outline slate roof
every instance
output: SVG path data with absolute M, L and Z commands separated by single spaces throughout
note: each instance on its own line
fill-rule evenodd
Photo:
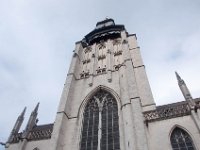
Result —
M 30 141 L 40 140 L 49 139 L 51 138 L 51 136 L 53 129 L 53 124 L 47 124 L 43 125 L 40 125 L 36 126 L 29 132 L 27 140 Z M 12 139 L 11 143 L 17 143 L 24 138 L 23 137 L 22 131 L 21 133 L 15 134 L 13 140 Z
M 96 24 L 96 28 L 85 36 L 85 38 L 81 41 L 84 43 L 85 43 L 89 45 L 95 42 L 97 42 L 97 43 L 108 38 L 110 39 L 111 38 L 115 38 L 120 36 L 120 32 L 124 30 L 125 30 L 125 29 L 124 25 L 117 25 L 115 24 L 113 19 L 108 19 L 101 21 Z M 109 23 L 108 25 L 106 24 Z

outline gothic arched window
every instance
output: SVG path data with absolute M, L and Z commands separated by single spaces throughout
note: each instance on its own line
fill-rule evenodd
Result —
M 194 146 L 192 139 L 188 133 L 182 129 L 181 129 L 177 127 L 173 130 L 173 131 L 171 135 L 170 142 L 171 140 L 171 145 L 173 150 L 196 150 L 196 148 Z
M 86 106 L 84 111 L 83 118 L 82 134 L 80 146 L 80 150 L 120 150 L 119 133 L 118 110 L 117 103 L 114 97 L 109 93 L 103 90 L 99 90 L 95 95 L 91 97 Z

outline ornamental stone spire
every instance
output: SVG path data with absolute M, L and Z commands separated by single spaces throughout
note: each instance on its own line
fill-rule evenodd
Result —
M 13 139 L 14 135 L 18 133 L 23 122 L 25 113 L 26 111 L 26 106 L 18 117 L 13 128 L 9 137 L 7 143 L 10 143 Z
M 187 86 L 184 81 L 177 72 L 175 72 L 179 87 L 186 101 L 188 101 L 191 105 L 195 106 L 194 105 L 193 99 L 188 88 L 187 87 Z
M 37 117 L 38 113 L 39 103 L 38 103 L 32 112 L 30 116 L 25 130 L 23 134 L 23 138 L 27 138 L 27 136 L 30 130 L 32 130 L 32 128 L 36 125 L 38 121 Z

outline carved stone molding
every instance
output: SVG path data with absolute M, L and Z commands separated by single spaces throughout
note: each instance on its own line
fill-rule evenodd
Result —
M 161 106 L 157 107 L 156 110 L 144 112 L 144 116 L 146 121 L 149 122 L 160 120 L 164 120 L 177 117 L 181 117 L 184 116 L 189 115 L 191 114 L 191 110 L 189 105 L 188 103 L 184 101 L 184 102 L 172 104 Z
M 86 53 L 93 51 L 91 50 L 93 49 L 89 46 L 87 46 L 84 51 Z
M 119 51 L 114 52 L 114 56 L 122 55 L 122 51 L 121 50 Z
M 114 70 L 117 71 L 118 71 L 120 67 L 125 66 L 124 64 L 117 64 L 119 65 L 114 65 Z
M 86 59 L 82 61 L 84 63 L 82 64 L 90 63 L 91 60 L 90 59 Z
M 98 60 L 102 60 L 106 58 L 106 56 L 104 55 L 99 55 L 98 58 Z
M 113 41 L 113 45 L 117 45 L 121 44 L 121 40 L 117 39 L 116 39 L 114 40 Z
M 106 68 L 99 68 L 96 70 L 97 74 L 101 74 L 106 73 Z
M 80 77 L 81 79 L 86 78 L 90 77 L 89 76 L 89 72 L 90 71 L 86 72 L 83 71 L 80 75 Z

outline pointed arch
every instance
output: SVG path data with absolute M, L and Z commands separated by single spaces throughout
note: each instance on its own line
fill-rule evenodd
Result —
M 79 108 L 78 112 L 78 116 L 79 118 L 85 109 L 86 105 L 91 97 L 95 95 L 94 94 L 101 90 L 103 90 L 109 92 L 115 99 L 117 101 L 118 109 L 121 107 L 121 101 L 118 94 L 112 89 L 108 87 L 103 85 L 98 85 L 100 86 L 95 87 L 85 98 L 82 102 Z
M 82 114 L 83 114 L 82 125 L 81 137 L 80 146 L 80 150 L 95 150 L 99 149 L 104 150 L 116 150 L 120 149 L 119 136 L 119 127 L 118 106 L 116 98 L 109 92 L 103 88 L 98 88 L 92 91 L 94 93 L 90 93 L 85 104 L 84 110 Z
M 170 141 L 172 149 L 173 150 L 196 150 L 196 147 L 195 149 L 194 143 L 191 137 L 187 131 L 181 127 L 177 125 L 173 127 L 170 135 Z

